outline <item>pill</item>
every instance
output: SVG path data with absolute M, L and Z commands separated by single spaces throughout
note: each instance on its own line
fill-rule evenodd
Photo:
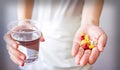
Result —
M 86 44 L 87 45 L 82 46 L 84 50 L 90 49 L 88 48 L 90 47 Z
M 82 40 L 81 43 L 82 46 L 88 43 L 87 42 L 86 40 Z
M 80 34 L 80 38 L 81 42 L 80 45 L 82 46 L 84 50 L 88 49 L 92 50 L 97 44 L 97 42 L 95 41 L 90 40 L 90 39 L 89 35 L 88 35 L 83 32 Z
M 90 44 L 92 42 L 90 40 L 86 40 L 87 44 Z
M 84 36 L 85 34 L 83 31 L 80 35 L 80 36 Z
M 80 36 L 80 39 L 81 41 L 84 40 L 84 36 Z
M 95 45 L 96 47 L 97 43 L 96 41 L 95 41 L 90 41 L 90 45 Z
M 89 48 L 89 49 L 93 49 L 94 47 L 94 45 L 90 45 Z
M 89 40 L 89 36 L 87 35 L 85 35 L 85 40 L 89 41 L 87 40 Z
M 94 41 L 90 41 L 90 45 L 94 45 Z
M 97 42 L 95 41 L 93 41 L 94 45 L 97 45 Z

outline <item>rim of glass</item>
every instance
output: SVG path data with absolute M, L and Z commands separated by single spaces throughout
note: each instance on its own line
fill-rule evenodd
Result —
M 30 32 L 24 32 L 24 31 L 23 32 L 18 32 L 13 30 L 16 26 L 19 26 L 23 24 L 19 24 L 19 22 L 27 22 L 27 21 L 30 22 L 30 24 L 38 24 L 38 21 L 37 20 L 25 19 L 24 20 L 15 20 L 15 21 L 13 21 L 8 24 L 7 29 L 12 33 L 15 32 L 15 33 L 33 33 L 33 32 L 39 32 L 40 34 L 41 30 L 34 25 L 35 27 L 29 28 L 29 29 L 33 29 L 33 31 L 30 31 Z M 34 28 L 34 29 L 33 28 Z

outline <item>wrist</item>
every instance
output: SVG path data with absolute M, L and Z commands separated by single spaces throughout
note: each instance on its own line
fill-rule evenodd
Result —
M 20 16 L 16 19 L 21 20 L 28 20 L 32 18 L 28 17 L 30 18 L 26 17 Z
M 81 23 L 81 25 L 85 25 L 90 24 L 94 25 L 99 26 L 99 20 L 98 19 L 86 18 L 82 18 Z
M 20 18 L 16 19 L 20 22 L 17 23 L 20 24 L 31 23 L 30 20 L 32 19 L 26 18 Z

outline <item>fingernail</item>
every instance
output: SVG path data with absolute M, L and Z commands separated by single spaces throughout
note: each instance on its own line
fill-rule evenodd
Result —
M 75 62 L 78 66 L 80 63 L 77 58 L 76 60 L 75 58 Z
M 99 47 L 99 51 L 101 51 L 102 53 L 103 49 L 100 45 Z
M 80 66 L 83 67 L 85 67 L 83 66 L 85 65 L 80 63 Z
M 100 51 L 103 52 L 104 48 L 101 48 Z
M 72 51 L 72 56 L 75 56 L 75 51 Z
M 22 65 L 22 64 L 19 60 L 18 63 L 21 67 Z

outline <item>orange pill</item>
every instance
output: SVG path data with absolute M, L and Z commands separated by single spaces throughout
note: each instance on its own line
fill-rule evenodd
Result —
M 81 32 L 80 36 L 85 36 L 85 33 L 83 32 Z

